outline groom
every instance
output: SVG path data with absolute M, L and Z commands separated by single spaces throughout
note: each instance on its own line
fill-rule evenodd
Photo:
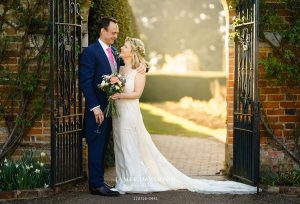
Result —
M 117 38 L 119 32 L 118 21 L 109 17 L 105 17 L 100 20 L 99 27 L 99 40 L 87 47 L 83 52 L 80 59 L 79 78 L 80 87 L 85 97 L 85 108 L 83 134 L 85 135 L 88 146 L 88 163 L 89 185 L 90 193 L 95 195 L 110 196 L 118 196 L 119 192 L 110 190 L 111 186 L 107 185 L 104 181 L 104 156 L 112 126 L 112 121 L 111 117 L 105 118 L 103 112 L 106 107 L 108 102 L 106 93 L 99 89 L 98 89 L 97 85 L 101 83 L 103 75 L 109 75 L 113 72 L 117 72 L 120 65 L 122 65 L 122 61 L 116 54 L 116 49 L 111 46 Z M 144 75 L 145 65 L 139 65 L 141 66 L 136 70 Z

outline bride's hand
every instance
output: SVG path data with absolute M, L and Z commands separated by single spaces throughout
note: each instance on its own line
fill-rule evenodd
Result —
M 121 93 L 117 93 L 111 96 L 111 98 L 115 100 L 118 99 L 122 98 L 121 97 Z

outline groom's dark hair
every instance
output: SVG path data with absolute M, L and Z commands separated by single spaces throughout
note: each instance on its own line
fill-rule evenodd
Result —
M 100 19 L 99 26 L 99 33 L 103 27 L 105 29 L 106 31 L 108 27 L 110 23 L 111 22 L 117 23 L 119 22 L 115 19 L 111 17 L 104 17 Z

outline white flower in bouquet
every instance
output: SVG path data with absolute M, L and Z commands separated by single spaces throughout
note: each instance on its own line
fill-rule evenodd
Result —
M 102 89 L 105 85 L 106 84 L 105 81 L 102 81 L 100 85 L 100 86 Z

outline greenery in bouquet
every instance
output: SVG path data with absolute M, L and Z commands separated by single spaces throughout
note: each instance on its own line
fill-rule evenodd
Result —
M 111 96 L 117 93 L 121 93 L 123 92 L 126 80 L 125 79 L 121 74 L 115 73 L 110 74 L 112 75 L 104 75 L 101 84 L 98 84 L 98 88 L 99 88 L 107 93 L 108 97 L 108 104 L 104 111 L 104 113 L 106 117 L 116 115 L 118 116 L 118 112 L 116 107 L 115 100 L 112 99 Z

